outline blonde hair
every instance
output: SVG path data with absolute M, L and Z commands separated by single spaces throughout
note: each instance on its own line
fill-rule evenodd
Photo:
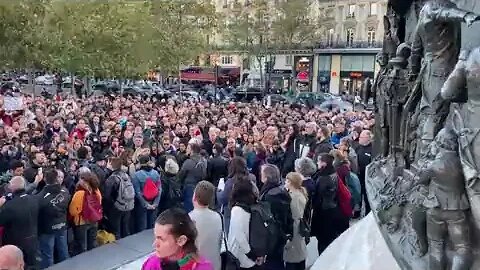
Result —
M 308 200 L 308 194 L 306 190 L 303 186 L 303 178 L 301 174 L 296 172 L 291 172 L 287 174 L 286 179 L 289 180 L 291 186 L 295 189 L 301 191 L 301 192 Z

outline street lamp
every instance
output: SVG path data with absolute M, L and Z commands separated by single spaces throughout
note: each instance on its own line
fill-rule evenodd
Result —
M 217 103 L 217 99 L 218 85 L 218 74 L 219 64 L 218 59 L 216 59 L 214 65 L 215 79 L 214 98 L 214 102 Z

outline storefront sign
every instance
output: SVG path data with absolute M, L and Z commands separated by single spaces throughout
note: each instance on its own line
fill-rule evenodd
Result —
M 331 76 L 333 77 L 337 77 L 338 75 L 338 73 L 334 71 L 333 71 Z
M 362 73 L 358 72 L 350 72 L 349 76 L 352 78 L 360 78 L 364 75 Z

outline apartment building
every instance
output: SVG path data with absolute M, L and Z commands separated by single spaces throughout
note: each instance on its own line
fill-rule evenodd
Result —
M 384 31 L 383 22 L 383 15 L 386 11 L 387 5 L 387 0 L 318 0 L 317 5 L 319 18 L 322 22 L 322 38 L 313 51 L 314 55 L 314 66 L 312 78 L 312 90 L 329 92 L 339 94 L 344 92 L 357 93 L 366 79 L 373 79 L 378 69 L 375 59 L 376 55 L 381 49 Z
M 373 79 L 379 68 L 376 63 L 375 56 L 381 49 L 384 31 L 383 18 L 387 8 L 387 0 L 313 0 L 309 3 L 310 7 L 308 16 L 316 20 L 319 28 L 320 37 L 318 41 L 305 48 L 285 49 L 274 52 L 262 59 L 263 63 L 254 58 L 245 61 L 242 52 L 225 50 L 215 51 L 210 59 L 217 64 L 224 66 L 237 66 L 244 70 L 255 71 L 267 65 L 263 62 L 273 62 L 268 77 L 277 81 L 276 83 L 290 88 L 293 82 L 300 85 L 302 90 L 320 91 L 340 94 L 344 92 L 357 93 L 366 79 Z M 228 18 L 231 14 L 233 8 L 250 8 L 251 0 L 211 0 L 215 2 L 217 12 Z M 214 41 L 218 44 L 222 44 L 222 34 L 217 34 Z M 283 0 L 268 0 L 268 4 L 272 6 Z M 248 66 L 244 65 L 248 62 Z

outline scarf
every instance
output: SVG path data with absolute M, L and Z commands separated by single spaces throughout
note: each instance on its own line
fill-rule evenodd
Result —
M 193 270 L 197 267 L 197 262 L 193 255 L 194 254 L 187 254 L 181 259 L 175 262 L 173 261 L 162 261 L 161 264 L 162 270 Z

